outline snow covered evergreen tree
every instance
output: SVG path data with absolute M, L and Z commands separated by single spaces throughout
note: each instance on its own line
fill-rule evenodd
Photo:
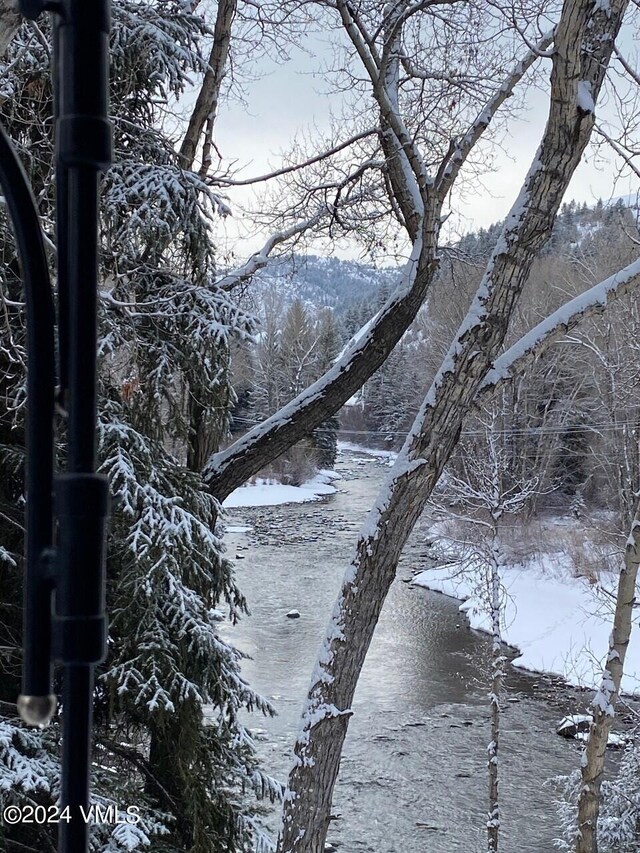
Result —
M 226 212 L 224 204 L 195 173 L 180 169 L 173 141 L 161 127 L 168 106 L 182 94 L 187 78 L 205 70 L 199 42 L 205 31 L 202 19 L 177 0 L 116 0 L 113 7 L 111 108 L 116 157 L 102 184 L 102 236 L 100 460 L 115 498 L 108 552 L 109 659 L 98 681 L 96 700 L 96 797 L 122 806 L 139 805 L 143 818 L 137 826 L 101 826 L 93 836 L 94 850 L 131 850 L 152 844 L 155 851 L 236 851 L 265 846 L 247 791 L 276 796 L 279 788 L 258 770 L 250 734 L 238 720 L 241 709 L 272 711 L 240 678 L 240 654 L 221 639 L 216 628 L 226 609 L 234 620 L 245 607 L 215 530 L 219 505 L 203 488 L 198 470 L 226 429 L 232 393 L 228 379 L 230 342 L 251 332 L 252 320 L 214 285 L 215 257 L 212 228 L 215 217 Z M 24 435 L 24 318 L 19 270 L 4 210 L 0 205 L 0 277 L 3 301 L 0 389 L 0 547 L 3 572 L 1 644 L 7 649 L 9 665 L 1 679 L 0 784 L 3 800 L 54 803 L 58 793 L 57 724 L 45 733 L 24 730 L 10 711 L 19 689 L 19 657 Z M 47 24 L 23 26 L 0 67 L 0 118 L 17 145 L 31 179 L 47 235 L 53 236 L 53 155 Z M 17 829 L 6 842 L 44 850 L 52 843 L 43 826 Z
M 368 382 L 362 392 L 363 410 L 367 421 L 387 446 L 400 446 L 409 428 L 412 416 L 416 413 L 418 395 L 424 386 L 424 378 L 421 374 L 419 361 L 415 344 L 409 334 L 398 345 L 387 360 Z

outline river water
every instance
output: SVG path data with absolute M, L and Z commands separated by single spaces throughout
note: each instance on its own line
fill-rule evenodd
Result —
M 486 746 L 489 739 L 487 692 L 488 637 L 470 630 L 454 599 L 407 585 L 413 570 L 428 563 L 419 533 L 410 542 L 386 602 L 358 686 L 334 800 L 334 816 L 327 838 L 343 853 L 483 852 L 487 803 Z M 339 493 L 317 503 L 229 510 L 227 522 L 233 526 L 251 526 L 251 532 L 226 534 L 230 558 L 235 558 L 238 582 L 252 613 L 226 634 L 250 656 L 242 671 L 252 687 L 270 698 L 279 715 L 271 720 L 254 717 L 250 720 L 266 770 L 283 782 L 291 765 L 291 748 L 298 730 L 301 709 L 320 642 L 344 572 L 352 555 L 358 530 L 389 469 L 378 459 L 352 452 L 338 456 Z M 553 787 L 546 780 L 578 768 L 580 753 L 575 743 L 556 736 L 555 726 L 566 711 L 584 710 L 587 698 L 563 689 L 548 678 L 534 677 L 511 668 L 502 720 L 500 754 L 502 828 L 501 849 L 510 853 L 551 853 L 557 829 Z M 296 608 L 302 617 L 291 620 L 285 615 Z

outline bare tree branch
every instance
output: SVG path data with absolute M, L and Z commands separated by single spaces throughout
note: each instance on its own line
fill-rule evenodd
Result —
M 244 179 L 236 179 L 220 177 L 215 177 L 210 182 L 216 185 L 231 186 L 245 186 L 267 181 L 277 177 L 292 173 L 329 158 L 342 151 L 359 141 L 369 137 L 377 133 L 376 129 L 369 129 L 353 136 L 341 143 L 299 163 L 281 168 L 257 177 Z
M 464 139 L 460 156 L 452 165 L 451 174 L 443 178 L 437 192 L 430 195 L 430 208 L 422 224 L 422 235 L 417 235 L 408 269 L 398 290 L 377 315 L 358 344 L 312 386 L 277 413 L 236 441 L 233 445 L 211 457 L 204 469 L 204 477 L 209 489 L 221 502 L 235 489 L 337 411 L 381 365 L 414 319 L 423 303 L 433 276 L 438 267 L 437 246 L 442 202 L 461 165 L 489 125 L 492 117 L 537 57 L 531 53 L 517 65 L 490 100 L 481 115 L 487 121 L 476 121 Z M 412 225 L 406 225 L 410 235 L 418 226 L 411 200 L 416 195 L 407 189 L 407 181 L 416 183 L 409 169 L 393 168 L 398 162 L 398 148 L 389 145 L 385 150 L 391 186 L 391 199 L 400 205 L 403 216 L 409 207 L 413 212 Z M 366 46 L 361 43 L 361 49 L 366 56 Z M 230 281 L 224 287 L 234 286 Z
M 475 145 L 488 126 L 498 110 L 513 93 L 516 86 L 545 50 L 553 43 L 555 30 L 552 30 L 539 41 L 516 66 L 511 73 L 502 83 L 480 113 L 467 132 L 460 140 L 452 142 L 450 151 L 439 170 L 436 180 L 436 187 L 442 198 L 446 196 Z
M 374 55 L 361 36 L 356 12 L 346 0 L 337 0 L 336 5 L 347 33 L 371 80 L 373 94 L 381 113 L 381 139 L 388 164 L 397 200 L 401 207 L 412 241 L 416 239 L 420 226 L 432 201 L 431 185 L 425 164 L 402 119 L 398 107 L 398 71 L 400 47 L 398 30 L 393 37 L 393 45 L 389 48 L 394 51 L 396 58 L 392 60 L 386 53 L 384 64 Z
M 603 312 L 612 301 L 619 298 L 637 286 L 640 280 L 640 257 L 614 274 L 566 303 L 538 324 L 495 360 L 493 367 L 486 376 L 480 388 L 479 393 L 491 390 L 501 382 L 521 372 L 525 364 L 541 355 L 548 346 L 586 319 Z
M 312 228 L 328 215 L 329 211 L 325 209 L 320 211 L 314 216 L 303 222 L 295 224 L 288 228 L 271 235 L 259 252 L 253 254 L 243 266 L 234 271 L 227 274 L 216 282 L 216 286 L 226 291 L 230 291 L 239 285 L 247 281 L 258 271 L 266 266 L 269 256 L 275 247 Z
M 633 68 L 628 62 L 623 55 L 617 45 L 614 50 L 616 57 L 621 64 L 623 68 L 629 76 L 636 84 L 640 86 L 640 73 Z
M 603 138 L 612 149 L 637 176 L 640 177 L 640 168 L 633 160 L 634 155 L 628 152 L 599 125 L 596 125 L 595 132 Z

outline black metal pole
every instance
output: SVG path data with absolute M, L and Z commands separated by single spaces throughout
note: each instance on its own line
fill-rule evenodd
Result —
M 53 11 L 53 70 L 56 129 L 56 167 L 59 359 L 63 408 L 68 410 L 68 470 L 53 479 L 54 319 L 48 272 L 36 207 L 18 160 L 6 136 L 0 130 L 0 178 L 14 223 L 27 294 L 28 347 L 27 550 L 25 586 L 24 689 L 18 703 L 23 718 L 30 724 L 47 724 L 55 709 L 55 697 L 51 695 L 52 656 L 63 665 L 63 716 L 61 808 L 68 818 L 60 821 L 59 853 L 88 853 L 92 711 L 95 665 L 104 660 L 106 649 L 104 546 L 108 508 L 108 482 L 95 473 L 97 409 L 96 377 L 98 256 L 98 179 L 111 162 L 111 130 L 108 120 L 108 44 L 111 0 L 20 0 L 22 14 L 34 19 L 44 11 Z M 57 540 L 53 548 L 52 479 L 55 493 Z
M 104 543 L 108 506 L 108 484 L 105 478 L 95 474 L 97 409 L 96 378 L 98 255 L 98 177 L 111 161 L 111 130 L 108 120 L 108 72 L 109 0 L 62 0 L 56 25 L 58 58 L 58 113 L 56 125 L 58 196 L 63 200 L 65 220 L 59 220 L 59 233 L 62 237 L 66 280 L 61 282 L 68 312 L 61 358 L 66 360 L 61 370 L 68 382 L 68 454 L 67 473 L 55 479 L 55 495 L 59 529 L 54 631 L 56 658 L 63 664 L 63 725 L 61 807 L 68 810 L 71 819 L 60 823 L 60 853 L 87 853 L 89 828 L 88 820 L 94 668 L 106 655 Z
M 68 254 L 68 225 L 69 221 L 68 200 L 68 183 L 66 165 L 56 156 L 55 169 L 55 210 L 57 261 L 57 310 L 58 332 L 58 401 L 62 414 L 66 413 L 68 405 L 68 363 L 69 359 L 68 346 L 69 333 Z M 55 14 L 52 18 L 52 72 L 54 120 L 56 127 L 60 114 L 60 79 L 61 75 L 60 40 L 60 16 Z

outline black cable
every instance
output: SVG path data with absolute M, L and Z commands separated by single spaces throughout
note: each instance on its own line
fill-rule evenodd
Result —
M 23 674 L 22 693 L 18 701 L 20 713 L 30 724 L 41 724 L 49 721 L 55 710 L 55 698 L 52 694 L 51 633 L 51 587 L 50 566 L 45 558 L 53 544 L 52 493 L 53 459 L 53 426 L 55 371 L 54 314 L 52 291 L 43 238 L 35 201 L 21 163 L 5 132 L 0 127 L 0 181 L 14 231 L 22 273 L 25 294 L 28 362 L 27 383 L 26 445 L 27 449 L 26 476 L 26 559 L 24 593 L 23 638 Z

